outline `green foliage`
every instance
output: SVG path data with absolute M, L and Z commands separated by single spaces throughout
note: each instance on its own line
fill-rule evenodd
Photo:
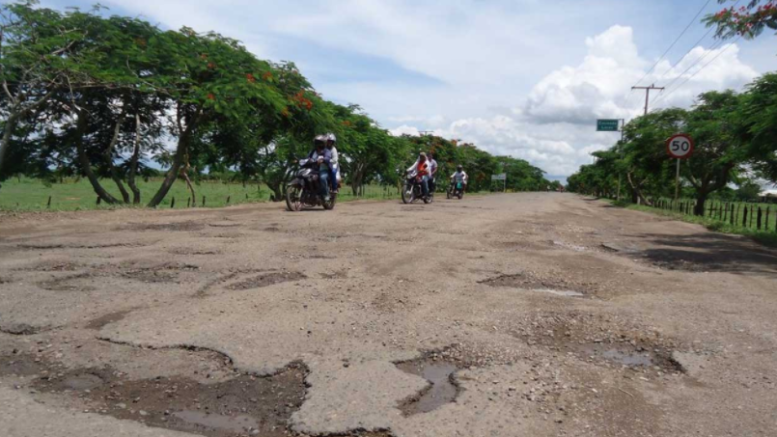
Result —
M 596 153 L 598 160 L 595 165 L 583 166 L 579 172 L 569 178 L 569 187 L 571 191 L 607 197 L 616 197 L 619 176 L 627 180 L 625 186 L 634 203 L 639 199 L 648 204 L 650 198 L 674 197 L 675 185 L 675 160 L 667 155 L 665 143 L 671 135 L 681 132 L 689 133 L 696 143 L 693 157 L 681 163 L 681 194 L 691 194 L 696 200 L 695 214 L 701 215 L 707 198 L 733 198 L 735 195 L 752 197 L 753 186 L 748 183 L 749 172 L 753 170 L 773 181 L 777 180 L 777 157 L 774 146 L 777 142 L 777 99 L 774 94 L 777 89 L 777 75 L 769 74 L 757 79 L 744 94 L 737 94 L 732 91 L 702 93 L 695 106 L 689 111 L 674 108 L 655 112 L 635 119 L 626 125 L 623 140 L 605 152 Z M 733 183 L 743 188 L 736 194 L 728 186 Z
M 103 204 L 136 204 L 147 198 L 153 208 L 166 200 L 178 177 L 196 182 L 214 178 L 232 182 L 262 181 L 278 199 L 296 168 L 297 159 L 308 154 L 314 135 L 334 131 L 345 181 L 356 195 L 367 184 L 397 185 L 419 150 L 440 152 L 443 180 L 460 164 L 465 166 L 471 177 L 471 190 L 488 190 L 493 173 L 508 172 L 508 188 L 515 190 L 545 189 L 548 185 L 541 171 L 523 160 L 493 156 L 471 145 L 434 137 L 394 137 L 355 105 L 343 106 L 324 100 L 292 62 L 276 63 L 258 59 L 238 41 L 213 32 L 201 34 L 187 27 L 177 30 L 163 30 L 138 18 L 105 15 L 100 8 L 85 12 L 75 9 L 65 12 L 39 7 L 35 0 L 27 0 L 1 6 L 0 77 L 5 98 L 0 99 L 3 139 L 0 149 L 0 180 L 13 175 L 35 176 L 54 184 L 68 177 L 85 177 Z M 165 167 L 159 189 L 150 194 L 147 183 L 141 189 L 135 179 L 151 177 L 150 159 Z
M 724 38 L 730 38 L 736 36 L 740 36 L 751 39 L 759 35 L 767 28 L 777 30 L 777 3 L 773 0 L 746 0 L 745 4 L 736 9 L 736 7 L 741 1 L 737 1 L 732 7 L 725 8 L 714 14 L 710 14 L 704 18 L 704 22 L 709 26 L 715 26 L 717 31 L 716 36 Z M 718 3 L 723 4 L 732 2 L 735 0 L 718 0 Z

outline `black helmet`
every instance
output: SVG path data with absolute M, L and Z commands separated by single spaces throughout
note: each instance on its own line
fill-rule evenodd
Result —
M 463 170 L 463 166 L 462 165 L 458 165 L 457 168 L 458 171 L 462 171 Z

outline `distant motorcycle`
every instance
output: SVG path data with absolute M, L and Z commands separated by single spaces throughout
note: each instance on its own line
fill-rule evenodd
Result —
M 447 199 L 451 199 L 456 196 L 460 201 L 463 197 L 464 193 L 464 184 L 461 182 L 452 182 L 449 186 L 447 193 Z
M 325 201 L 323 196 L 319 194 L 319 185 L 321 181 L 316 161 L 309 159 L 304 159 L 299 161 L 300 169 L 294 179 L 287 185 L 286 194 L 286 203 L 289 211 L 300 211 L 305 208 L 311 208 L 322 205 L 325 210 L 332 210 L 336 202 L 336 193 L 330 192 L 330 197 L 329 201 Z
M 422 182 L 422 178 L 418 175 L 417 171 L 407 172 L 406 181 L 402 193 L 402 199 L 404 204 L 413 204 L 416 200 L 421 199 L 427 204 L 433 201 L 433 195 L 426 197 L 423 196 Z

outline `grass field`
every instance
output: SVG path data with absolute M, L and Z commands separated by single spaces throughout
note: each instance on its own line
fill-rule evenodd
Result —
M 756 210 L 760 206 L 763 211 L 770 210 L 769 220 L 767 223 L 765 212 L 762 218 L 762 229 L 760 230 L 754 227 L 742 227 L 744 203 L 740 205 L 738 217 L 735 217 L 736 224 L 732 225 L 729 220 L 724 221 L 717 218 L 718 215 L 701 217 L 686 214 L 678 211 L 666 210 L 640 205 L 618 203 L 619 205 L 631 209 L 658 214 L 691 223 L 699 224 L 704 226 L 713 231 L 732 234 L 744 235 L 764 245 L 772 247 L 777 247 L 777 210 L 774 205 L 766 204 L 754 204 Z M 748 217 L 748 226 L 750 221 Z
M 13 178 L 4 182 L 0 191 L 0 210 L 23 211 L 39 211 L 43 210 L 66 211 L 100 209 L 108 209 L 118 207 L 104 204 L 97 205 L 97 197 L 87 179 L 67 179 L 62 183 L 47 185 L 40 180 L 27 178 Z M 203 195 L 205 199 L 205 207 L 223 207 L 229 205 L 270 201 L 271 191 L 264 185 L 243 185 L 239 183 L 224 183 L 217 181 L 203 181 L 195 185 L 198 207 L 202 207 Z M 191 197 L 185 183 L 177 180 L 159 208 L 170 208 L 174 197 L 176 209 L 186 209 Z M 365 185 L 363 195 L 357 199 L 383 199 L 392 198 L 399 199 L 400 195 L 396 187 L 388 187 L 376 185 Z M 142 205 L 146 204 L 160 186 L 162 178 L 155 178 L 148 181 L 138 180 L 138 186 L 142 194 Z M 342 187 L 338 201 L 351 201 L 356 199 L 350 187 Z M 120 194 L 111 180 L 103 180 L 102 184 L 110 193 L 120 199 Z M 52 205 L 47 207 L 50 196 Z

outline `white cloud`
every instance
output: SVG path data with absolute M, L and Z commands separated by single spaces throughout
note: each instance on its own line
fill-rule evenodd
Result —
M 590 163 L 590 153 L 607 148 L 619 139 L 617 133 L 595 133 L 595 119 L 600 118 L 632 118 L 642 114 L 644 93 L 638 99 L 624 92 L 643 77 L 652 64 L 639 56 L 631 27 L 615 26 L 603 33 L 585 41 L 589 51 L 581 64 L 575 67 L 566 66 L 553 71 L 537 83 L 530 92 L 524 105 L 488 118 L 474 117 L 455 120 L 443 131 L 445 135 L 474 143 L 492 153 L 510 155 L 528 160 L 553 175 L 570 175 L 582 164 Z M 738 56 L 738 47 L 724 47 L 712 51 L 698 47 L 676 65 L 664 62 L 642 82 L 648 84 L 662 76 L 671 78 L 679 75 L 702 56 L 706 56 L 705 63 L 719 55 L 719 59 L 696 75 L 663 103 L 688 106 L 700 92 L 713 89 L 740 88 L 757 76 L 757 72 L 742 62 Z M 677 80 L 677 85 L 700 70 L 699 66 L 691 69 Z

